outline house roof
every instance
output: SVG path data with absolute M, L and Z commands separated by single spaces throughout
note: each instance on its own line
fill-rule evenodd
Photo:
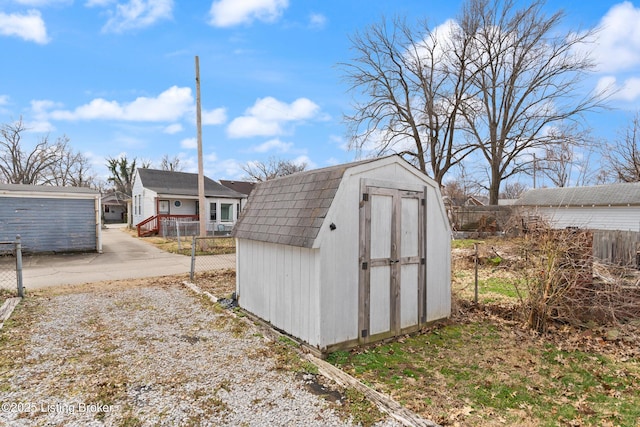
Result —
M 34 193 L 54 193 L 77 194 L 98 195 L 99 191 L 85 187 L 63 187 L 55 186 L 37 185 L 15 184 L 0 184 L 0 194 L 13 192 Z
M 521 206 L 617 206 L 640 205 L 640 183 L 620 183 L 614 184 L 584 187 L 549 188 L 529 190 L 520 197 L 514 205 Z
M 139 179 L 140 179 L 144 187 L 159 194 L 165 194 L 191 196 L 198 196 L 198 174 L 142 168 L 137 169 Z M 226 187 L 215 181 L 205 176 L 204 178 L 205 192 L 205 196 L 210 197 L 239 198 L 245 198 L 245 195 Z
M 255 182 L 241 181 L 224 180 L 220 180 L 220 183 L 224 186 L 240 193 L 247 195 L 251 193 L 256 184 Z
M 232 233 L 235 237 L 272 243 L 311 248 L 329 209 L 346 170 L 352 167 L 380 159 L 369 159 L 361 161 L 308 171 L 300 172 L 257 184 L 253 190 L 247 206 L 242 213 Z

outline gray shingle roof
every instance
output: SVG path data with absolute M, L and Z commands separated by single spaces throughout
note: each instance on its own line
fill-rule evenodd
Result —
M 166 194 L 190 196 L 198 196 L 198 174 L 192 173 L 179 172 L 140 168 L 136 171 L 144 187 L 160 194 Z M 204 177 L 205 185 L 205 196 L 210 197 L 243 198 L 246 196 L 222 185 L 214 181 L 207 177 Z
M 583 187 L 551 188 L 529 190 L 525 193 L 514 205 L 527 206 L 615 206 L 640 205 L 640 183 L 620 183 L 616 184 Z
M 90 188 L 82 187 L 63 187 L 55 186 L 37 185 L 15 184 L 0 184 L 0 191 L 13 191 L 32 192 L 55 193 L 84 194 L 99 195 L 98 191 Z
M 297 173 L 257 184 L 251 193 L 247 206 L 242 213 L 232 233 L 237 238 L 254 240 L 308 248 L 312 247 L 336 193 L 345 171 L 354 166 L 376 160 L 371 159 L 352 163 Z

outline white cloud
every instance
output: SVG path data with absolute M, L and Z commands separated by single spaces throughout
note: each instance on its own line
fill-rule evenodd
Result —
M 317 168 L 317 166 L 309 157 L 305 155 L 302 155 L 292 160 L 291 162 L 296 165 L 301 166 L 304 164 L 306 165 L 306 170 L 309 170 Z
M 251 150 L 252 152 L 265 153 L 271 151 L 276 151 L 282 153 L 289 151 L 294 144 L 285 142 L 284 142 L 276 138 L 265 142 L 257 146 L 252 147 Z
M 317 29 L 321 29 L 325 27 L 327 20 L 325 16 L 321 14 L 313 13 L 315 14 L 311 14 L 309 20 L 309 24 L 310 28 Z
M 71 5 L 73 2 L 73 0 L 15 0 L 16 3 L 21 5 L 33 7 L 43 7 L 59 5 Z
M 180 143 L 181 148 L 186 149 L 197 149 L 197 139 L 195 138 L 186 138 L 188 139 L 183 139 Z
M 182 125 L 178 123 L 174 123 L 164 128 L 163 132 L 167 134 L 171 134 L 172 135 L 183 131 L 184 129 Z
M 35 10 L 31 10 L 24 14 L 10 14 L 0 13 L 0 35 L 9 36 L 14 36 L 40 44 L 45 44 L 49 42 L 45 24 L 39 11 Z
M 226 109 L 222 108 L 206 111 L 202 111 L 201 119 L 203 125 L 217 125 L 225 123 L 227 119 Z
M 240 24 L 250 23 L 256 20 L 267 22 L 272 22 L 276 20 L 288 6 L 288 0 L 219 0 L 213 2 L 210 9 L 210 24 L 217 27 L 228 27 Z
M 626 79 L 622 84 L 619 84 L 616 78 L 612 76 L 606 76 L 599 80 L 596 89 L 598 93 L 602 92 L 611 94 L 610 99 L 631 102 L 640 99 L 640 78 L 634 77 Z
M 295 122 L 307 120 L 318 116 L 319 112 L 319 106 L 308 99 L 304 98 L 299 98 L 289 105 L 272 97 L 266 97 L 268 98 L 258 99 L 255 104 L 246 111 L 246 115 L 237 118 L 232 121 L 227 128 L 227 132 L 230 137 L 235 138 L 258 136 L 273 136 L 285 133 L 284 124 L 291 122 Z
M 64 110 L 55 110 L 48 113 L 49 118 L 60 120 L 94 120 L 98 119 L 148 122 L 175 121 L 193 111 L 193 99 L 190 88 L 182 88 L 174 86 L 154 98 L 140 97 L 129 103 L 120 104 L 116 101 L 109 101 L 98 97 L 87 104 L 77 107 L 74 111 Z
M 115 4 L 115 9 L 110 12 L 111 16 L 103 28 L 104 32 L 122 33 L 129 30 L 149 27 L 150 26 L 161 20 L 167 20 L 172 18 L 173 8 L 174 4 L 173 0 L 129 0 L 128 2 Z M 90 0 L 85 4 L 89 7 L 109 7 L 112 2 L 101 0 Z
M 631 69 L 640 65 L 640 24 L 640 8 L 635 8 L 631 2 L 626 1 L 613 6 L 601 20 L 598 27 L 599 31 L 596 35 L 597 39 L 592 50 L 593 57 L 599 64 L 599 69 L 604 72 L 612 72 Z
M 9 102 L 9 96 L 7 95 L 0 95 L 0 106 L 5 105 L 7 105 Z

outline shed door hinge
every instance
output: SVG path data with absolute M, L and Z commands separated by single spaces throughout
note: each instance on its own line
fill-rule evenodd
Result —
M 362 270 L 367 270 L 368 268 L 368 262 L 363 262 L 362 265 Z
M 422 206 L 426 206 L 426 201 L 423 197 L 421 200 L 421 204 Z
M 368 331 L 367 329 L 363 329 L 361 332 L 361 336 L 362 338 L 366 338 L 368 335 Z
M 369 193 L 363 193 L 363 195 L 362 200 L 364 201 L 368 201 L 369 199 Z

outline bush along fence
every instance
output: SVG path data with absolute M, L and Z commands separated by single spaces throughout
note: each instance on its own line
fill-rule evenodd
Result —
M 10 288 L 16 285 L 19 298 L 24 298 L 24 292 L 22 272 L 22 248 L 20 235 L 15 237 L 15 241 L 0 241 L 0 287 L 7 288 Z
M 235 238 L 225 236 L 203 237 L 199 237 L 193 236 L 191 243 L 191 258 L 190 279 L 193 283 L 197 283 L 202 279 L 207 276 L 207 272 L 215 270 L 235 270 L 236 265 L 235 262 Z

